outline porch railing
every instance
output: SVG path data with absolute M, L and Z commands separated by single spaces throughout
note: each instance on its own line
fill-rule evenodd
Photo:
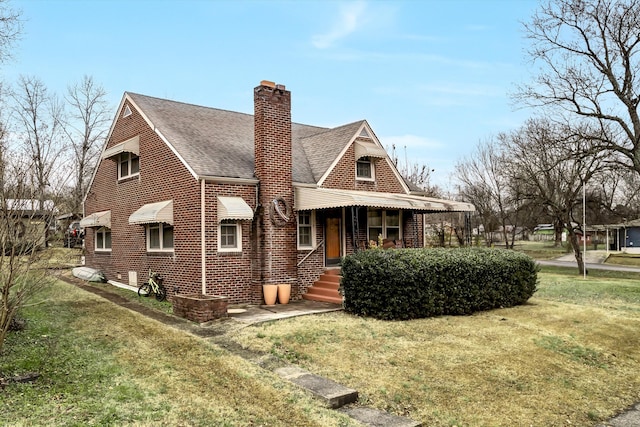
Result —
M 324 245 L 324 239 L 320 241 L 316 247 L 311 250 L 311 251 L 304 256 L 302 260 L 297 263 L 297 267 L 298 267 L 304 263 L 308 257 L 314 253 L 317 249 Z

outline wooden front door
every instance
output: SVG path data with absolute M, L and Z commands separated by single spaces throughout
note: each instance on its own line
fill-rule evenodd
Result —
M 325 266 L 334 266 L 339 265 L 342 254 L 341 231 L 341 216 L 331 216 L 326 218 L 325 225 L 325 241 L 326 253 Z

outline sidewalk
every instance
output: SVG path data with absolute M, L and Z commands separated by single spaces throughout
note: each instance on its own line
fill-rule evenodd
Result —
M 305 315 L 323 313 L 342 310 L 342 306 L 335 304 L 305 300 L 301 300 L 285 304 L 278 304 L 270 306 L 264 305 L 250 305 L 230 306 L 227 312 L 229 317 L 237 321 L 248 324 L 252 324 Z
M 604 263 L 608 255 L 604 249 L 600 251 L 587 251 L 584 258 L 587 269 L 616 271 L 635 272 L 640 273 L 640 267 L 624 266 Z M 540 265 L 562 267 L 577 267 L 574 253 L 570 253 L 551 260 L 539 260 L 536 262 Z

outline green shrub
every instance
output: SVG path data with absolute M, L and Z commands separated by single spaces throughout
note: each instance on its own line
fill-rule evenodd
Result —
M 389 320 L 401 320 L 435 316 L 447 314 L 462 315 L 485 310 L 522 304 L 528 300 L 536 290 L 538 268 L 533 258 L 518 252 L 499 249 L 475 248 L 449 249 L 436 248 L 432 249 L 367 250 L 345 257 L 342 264 L 342 288 L 345 298 L 345 310 L 350 313 Z

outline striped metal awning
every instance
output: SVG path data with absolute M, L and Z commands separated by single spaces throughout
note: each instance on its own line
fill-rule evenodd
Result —
M 80 227 L 86 228 L 95 227 L 104 227 L 111 228 L 111 210 L 106 210 L 108 211 L 103 211 L 94 213 L 87 216 L 80 221 Z
M 346 190 L 303 187 L 296 187 L 294 206 L 295 210 L 311 210 L 335 208 L 354 206 L 390 209 L 399 209 L 426 212 L 440 212 L 449 211 L 456 212 L 475 211 L 475 207 L 471 204 L 467 203 L 419 196 L 404 194 Z
M 363 157 L 376 158 L 387 158 L 387 153 L 383 148 L 378 146 L 372 142 L 368 142 L 356 141 L 354 144 L 355 158 L 357 160 Z
M 252 220 L 254 215 L 252 209 L 242 197 L 235 197 L 217 196 L 217 212 L 218 222 L 225 220 Z
M 140 225 L 154 223 L 164 223 L 173 225 L 173 199 L 144 205 L 129 216 L 129 224 L 136 224 Z
M 139 157 L 139 136 L 136 136 L 107 149 L 104 151 L 101 157 L 102 159 L 106 159 L 117 155 L 123 152 L 129 152 L 133 153 Z

